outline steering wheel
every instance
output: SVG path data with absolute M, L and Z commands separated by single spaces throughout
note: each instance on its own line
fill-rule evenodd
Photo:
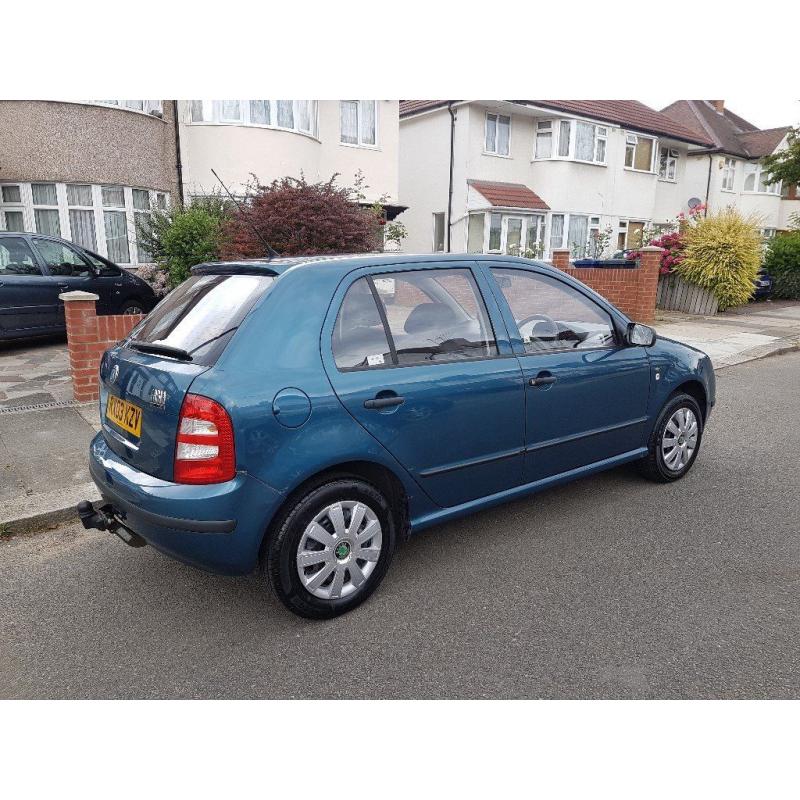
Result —
M 535 325 L 531 324 L 539 321 L 549 324 L 552 335 L 558 335 L 558 327 L 555 321 L 545 314 L 533 314 L 518 322 L 518 327 L 523 338 L 524 339 L 531 336 Z M 530 329 L 527 333 L 523 332 L 523 327 L 528 325 L 532 325 Z

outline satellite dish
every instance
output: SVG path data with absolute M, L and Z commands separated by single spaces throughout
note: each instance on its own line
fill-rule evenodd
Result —
M 689 199 L 687 204 L 690 209 L 693 209 L 698 206 L 703 202 L 697 197 L 693 197 Z

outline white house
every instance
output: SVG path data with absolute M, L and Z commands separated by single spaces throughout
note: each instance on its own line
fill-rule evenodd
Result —
M 710 139 L 687 128 L 667 116 L 634 101 L 517 101 L 402 101 L 400 112 L 400 191 L 409 208 L 403 219 L 410 232 L 407 249 L 415 251 L 498 252 L 532 251 L 547 258 L 554 248 L 569 247 L 576 257 L 639 245 L 644 224 L 673 218 L 687 203 L 680 185 L 686 171 L 688 150 L 713 144 Z
M 762 130 L 727 109 L 723 100 L 679 100 L 663 109 L 663 113 L 699 134 L 705 133 L 714 143 L 711 147 L 689 150 L 686 174 L 686 187 L 693 195 L 708 203 L 709 210 L 716 211 L 728 206 L 734 206 L 744 213 L 757 215 L 761 220 L 762 233 L 766 239 L 789 227 L 789 219 L 792 214 L 800 213 L 800 195 L 798 187 L 767 183 L 760 159 L 787 147 L 788 126 Z
M 205 194 L 221 188 L 210 171 L 214 168 L 232 192 L 241 194 L 254 174 L 263 185 L 283 176 L 300 177 L 301 172 L 309 182 L 325 181 L 338 172 L 342 184 L 351 186 L 357 172 L 362 171 L 367 188 L 364 193 L 369 203 L 385 197 L 390 208 L 398 203 L 398 149 L 399 143 L 398 100 L 179 100 L 179 129 L 185 198 Z

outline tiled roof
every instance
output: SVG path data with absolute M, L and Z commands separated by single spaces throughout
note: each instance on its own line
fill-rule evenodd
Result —
M 708 137 L 713 141 L 713 149 L 745 158 L 759 158 L 773 152 L 789 129 L 789 126 L 761 131 L 755 126 L 727 109 L 721 113 L 717 112 L 711 102 L 706 100 L 679 100 L 663 109 L 662 114 L 669 116 L 681 124 L 698 131 L 705 131 Z
M 671 118 L 637 101 L 624 100 L 517 100 L 509 102 L 533 105 L 622 125 L 641 132 L 670 137 L 693 144 L 709 146 L 713 143 L 704 132 L 685 127 Z M 400 116 L 405 117 L 446 105 L 450 100 L 402 100 L 400 104 Z
M 549 210 L 549 206 L 535 193 L 525 185 L 515 183 L 493 182 L 474 180 L 468 180 L 468 184 L 481 194 L 492 206 L 544 210 Z

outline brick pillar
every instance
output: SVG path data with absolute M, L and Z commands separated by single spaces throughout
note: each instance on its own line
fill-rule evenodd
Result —
M 660 265 L 663 249 L 655 246 L 648 246 L 640 249 L 637 292 L 635 321 L 651 324 L 655 318 L 655 311 L 657 290 L 660 271 Z
M 552 263 L 556 268 L 564 270 L 569 268 L 570 264 L 570 250 L 566 248 L 557 248 L 552 251 Z
M 70 364 L 72 374 L 74 399 L 79 402 L 86 402 L 98 398 L 98 364 L 106 345 L 98 342 L 96 303 L 100 296 L 89 292 L 79 291 L 72 291 L 58 295 L 64 303 Z

